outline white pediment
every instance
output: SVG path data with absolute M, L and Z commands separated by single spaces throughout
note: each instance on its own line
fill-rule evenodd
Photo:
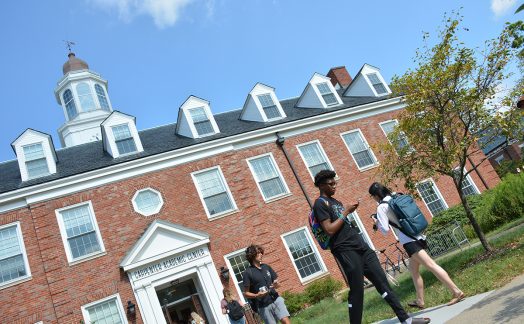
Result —
M 126 271 L 159 260 L 168 256 L 180 253 L 209 243 L 209 235 L 203 232 L 187 228 L 183 226 L 161 220 L 154 220 L 142 236 L 128 252 L 126 256 L 119 265 Z

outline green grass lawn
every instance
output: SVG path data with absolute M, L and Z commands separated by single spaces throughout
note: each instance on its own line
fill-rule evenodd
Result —
M 504 231 L 497 239 L 490 239 L 492 246 L 502 252 L 490 258 L 473 263 L 485 250 L 480 246 L 475 246 L 452 255 L 440 258 L 437 261 L 449 274 L 458 286 L 469 296 L 489 291 L 504 285 L 520 274 L 524 273 L 524 226 L 514 231 Z M 343 294 L 342 303 L 332 298 L 326 299 L 292 317 L 292 323 L 308 323 L 315 324 L 348 323 L 347 300 L 347 294 Z M 396 316 L 378 294 L 373 287 L 365 291 L 363 323 L 370 323 Z M 451 293 L 429 272 L 424 269 L 421 273 L 425 283 L 425 300 L 426 308 L 446 303 L 451 299 Z M 401 286 L 393 288 L 408 311 L 416 311 L 407 307 L 407 302 L 415 298 L 415 291 L 409 273 L 404 273 L 397 278 Z

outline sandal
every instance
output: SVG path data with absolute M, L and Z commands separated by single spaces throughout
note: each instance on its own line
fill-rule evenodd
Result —
M 447 305 L 450 306 L 455 304 L 461 301 L 465 298 L 465 296 L 464 292 L 460 292 L 458 295 L 453 297 Z
M 423 305 L 418 304 L 416 300 L 414 300 L 412 301 L 407 303 L 408 306 L 420 309 L 424 309 L 426 307 Z
M 431 319 L 429 318 L 423 317 L 425 318 L 419 317 L 415 318 L 412 318 L 412 324 L 427 324 L 431 322 Z

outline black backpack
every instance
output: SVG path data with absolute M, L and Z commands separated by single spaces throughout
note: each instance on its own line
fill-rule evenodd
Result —
M 233 300 L 227 304 L 228 314 L 231 319 L 236 321 L 237 320 L 241 319 L 244 315 L 244 310 L 242 306 L 235 300 Z

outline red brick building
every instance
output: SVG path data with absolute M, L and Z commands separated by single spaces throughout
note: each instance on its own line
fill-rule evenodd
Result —
M 55 92 L 57 101 L 62 106 L 66 122 L 58 129 L 63 149 L 56 150 L 50 136 L 32 129 L 25 130 L 12 144 L 17 159 L 0 164 L 0 323 L 77 323 L 83 322 L 134 323 L 175 323 L 185 321 L 191 311 L 196 311 L 210 323 L 228 323 L 220 308 L 223 286 L 227 285 L 239 295 L 240 274 L 247 265 L 242 251 L 251 243 L 262 244 L 266 250 L 265 259 L 277 272 L 284 290 L 301 291 L 310 282 L 327 275 L 343 280 L 331 253 L 318 248 L 307 227 L 308 200 L 314 200 L 317 194 L 311 176 L 323 168 L 333 168 L 339 176 L 338 200 L 350 202 L 362 196 L 362 204 L 352 217 L 371 246 L 380 249 L 394 240 L 372 232 L 369 216 L 377 207 L 366 192 L 383 157 L 371 147 L 387 140 L 386 134 L 396 125 L 395 116 L 403 107 L 399 97 L 393 97 L 378 69 L 366 64 L 352 79 L 344 67 L 336 68 L 326 76 L 314 74 L 299 97 L 279 101 L 274 88 L 258 83 L 248 95 L 242 109 L 213 115 L 208 101 L 192 95 L 180 106 L 177 123 L 137 132 L 134 117 L 113 110 L 107 91 L 107 82 L 71 53 Z M 450 180 L 442 178 L 423 181 L 418 188 L 424 200 L 419 202 L 428 217 L 460 201 Z M 490 187 L 500 181 L 490 165 L 485 163 L 478 170 Z M 477 174 L 472 173 L 465 184 L 472 195 L 486 189 Z

